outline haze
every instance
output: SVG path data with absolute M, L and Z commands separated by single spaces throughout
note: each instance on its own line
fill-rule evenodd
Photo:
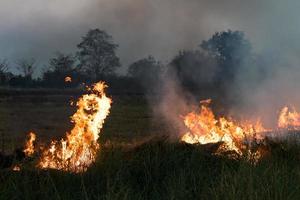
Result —
M 124 67 L 120 71 L 125 71 L 126 66 L 137 59 L 150 55 L 154 56 L 163 62 L 167 62 L 181 49 L 195 49 L 202 40 L 208 38 L 215 32 L 229 29 L 244 31 L 257 52 L 270 51 L 280 54 L 289 52 L 289 57 L 300 54 L 300 44 L 297 38 L 300 34 L 300 22 L 298 18 L 299 14 L 300 2 L 293 0 L 284 1 L 274 0 L 262 0 L 243 1 L 233 0 L 221 1 L 199 0 L 87 0 L 25 0 L 5 0 L 0 2 L 0 58 L 7 58 L 12 62 L 20 58 L 35 57 L 41 68 L 55 52 L 59 51 L 67 53 L 73 53 L 82 36 L 91 28 L 98 28 L 106 30 L 111 35 L 119 46 L 118 54 Z

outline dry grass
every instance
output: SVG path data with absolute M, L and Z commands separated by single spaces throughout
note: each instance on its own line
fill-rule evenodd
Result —
M 23 171 L 15 172 L 8 170 L 0 170 L 0 199 L 106 199 L 221 199 L 300 199 L 300 186 L 300 167 L 299 146 L 282 143 L 272 147 L 269 156 L 255 165 L 250 164 L 242 159 L 238 161 L 220 157 L 213 156 L 203 150 L 203 147 L 196 145 L 189 145 L 176 142 L 172 143 L 165 140 L 151 140 L 153 135 L 158 136 L 166 132 L 166 127 L 152 118 L 151 111 L 143 97 L 113 96 L 114 104 L 101 136 L 102 147 L 96 163 L 84 174 L 73 174 L 51 170 L 39 170 L 34 167 L 35 159 L 23 164 Z M 70 127 L 69 118 L 75 110 L 69 106 L 70 95 L 13 95 L 0 98 L 0 131 L 5 150 L 11 150 L 18 146 L 22 146 L 27 132 L 31 130 L 36 132 L 41 141 L 45 142 L 57 137 L 62 137 Z

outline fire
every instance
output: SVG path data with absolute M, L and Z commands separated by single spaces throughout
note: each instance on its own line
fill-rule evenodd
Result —
M 187 143 L 193 144 L 198 143 L 202 144 L 224 142 L 223 150 L 230 151 L 234 151 L 240 155 L 246 150 L 247 144 L 249 144 L 253 141 L 256 141 L 261 139 L 260 133 L 266 131 L 259 120 L 254 125 L 248 122 L 244 122 L 239 124 L 235 122 L 224 117 L 217 119 L 209 106 L 210 100 L 200 101 L 200 113 L 194 112 L 187 114 L 184 118 L 184 123 L 188 130 L 188 132 L 183 135 L 182 140 Z
M 20 171 L 21 169 L 22 168 L 18 165 L 16 165 L 12 167 L 12 170 L 15 171 Z
M 216 153 L 231 151 L 235 151 L 238 155 L 244 155 L 244 153 L 257 161 L 263 153 L 256 149 L 257 150 L 252 150 L 256 148 L 251 148 L 252 144 L 261 144 L 267 135 L 267 133 L 275 133 L 279 131 L 281 134 L 283 129 L 287 134 L 289 130 L 300 130 L 300 114 L 294 108 L 290 110 L 288 106 L 283 107 L 279 115 L 277 127 L 273 129 L 265 129 L 260 120 L 258 120 L 254 123 L 247 121 L 238 122 L 224 117 L 216 118 L 213 112 L 209 106 L 211 100 L 200 101 L 200 113 L 194 112 L 188 113 L 184 118 L 184 123 L 188 131 L 182 136 L 181 140 L 187 143 L 193 144 L 197 143 L 202 144 L 223 142 L 223 144 Z
M 29 138 L 25 144 L 25 147 L 23 151 L 24 152 L 26 156 L 32 156 L 30 155 L 34 154 L 34 141 L 35 143 L 36 135 L 32 132 L 30 132 L 28 136 L 28 138 Z
M 70 76 L 66 76 L 64 80 L 67 84 L 68 83 L 72 82 L 72 78 Z
M 289 109 L 286 105 L 281 111 L 279 115 L 278 124 L 278 128 L 293 129 L 299 129 L 300 127 L 300 114 L 293 108 L 290 112 Z
M 97 153 L 100 147 L 97 141 L 99 137 L 100 130 L 102 129 L 104 122 L 109 113 L 112 101 L 104 92 L 105 88 L 107 87 L 103 81 L 98 83 L 94 84 L 92 88 L 88 88 L 91 94 L 86 94 L 79 98 L 77 105 L 78 108 L 76 112 L 71 118 L 72 123 L 74 123 L 74 126 L 70 133 L 66 133 L 66 138 L 59 141 L 52 141 L 49 147 L 45 148 L 42 152 L 38 165 L 39 168 L 48 168 L 61 170 L 75 172 L 81 172 L 86 171 L 87 167 L 91 165 L 95 161 Z

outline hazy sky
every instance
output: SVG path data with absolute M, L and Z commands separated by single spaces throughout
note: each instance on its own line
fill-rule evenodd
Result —
M 292 0 L 213 0 L 25 0 L 0 0 L 0 58 L 7 58 L 12 61 L 20 58 L 33 57 L 37 59 L 40 65 L 44 65 L 53 54 L 57 51 L 73 53 L 82 36 L 91 28 L 98 28 L 106 30 L 120 46 L 118 52 L 124 66 L 133 61 L 151 54 L 165 63 L 181 49 L 195 49 L 202 40 L 206 39 L 215 32 L 229 29 L 245 31 L 257 51 L 269 51 L 280 52 L 284 50 L 292 52 L 289 56 L 296 57 L 300 54 L 300 22 L 299 17 L 300 1 Z

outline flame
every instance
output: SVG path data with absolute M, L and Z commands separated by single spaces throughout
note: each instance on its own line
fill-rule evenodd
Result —
M 59 141 L 52 141 L 50 145 L 42 151 L 41 157 L 39 160 L 38 167 L 43 169 L 48 168 L 74 172 L 84 172 L 95 160 L 100 147 L 97 141 L 105 120 L 109 113 L 112 101 L 111 99 L 107 97 L 104 91 L 106 87 L 105 82 L 100 82 L 87 89 L 90 93 L 82 96 L 77 103 L 78 108 L 76 112 L 71 118 L 74 126 L 71 131 L 66 133 L 66 138 Z M 181 140 L 187 143 L 193 144 L 197 143 L 201 144 L 216 143 L 223 142 L 216 153 L 221 153 L 225 151 L 231 151 L 235 152 L 239 155 L 250 155 L 249 159 L 256 161 L 260 159 L 263 153 L 258 150 L 251 150 L 251 144 L 258 144 L 264 140 L 266 132 L 273 130 L 269 129 L 265 129 L 261 121 L 257 119 L 253 124 L 253 121 L 242 121 L 238 122 L 230 118 L 222 117 L 217 118 L 210 107 L 211 99 L 200 101 L 200 112 L 193 111 L 183 117 L 183 121 L 188 131 L 182 136 Z M 279 129 L 300 129 L 300 114 L 294 109 L 289 110 L 289 107 L 284 106 L 279 115 L 277 128 L 272 131 Z M 25 146 L 24 152 L 28 157 L 34 153 L 34 142 L 36 138 L 35 134 L 31 132 Z M 19 170 L 17 165 L 14 170 Z
M 220 153 L 226 151 L 233 151 L 240 155 L 246 154 L 256 161 L 261 157 L 264 152 L 259 152 L 261 151 L 251 149 L 252 144 L 260 144 L 265 138 L 267 133 L 275 132 L 279 130 L 300 130 L 300 114 L 293 108 L 291 109 L 287 106 L 283 107 L 279 115 L 277 127 L 273 129 L 265 129 L 260 120 L 258 120 L 254 123 L 247 121 L 237 122 L 224 117 L 221 117 L 217 119 L 209 106 L 211 99 L 200 101 L 200 113 L 194 112 L 188 113 L 184 118 L 184 123 L 188 131 L 182 136 L 181 140 L 187 143 L 193 144 L 198 143 L 202 144 L 224 142 L 216 153 Z
M 25 147 L 23 151 L 24 152 L 26 156 L 32 156 L 30 155 L 34 154 L 34 143 L 36 139 L 36 135 L 32 132 L 30 132 L 28 136 L 28 139 L 26 143 L 25 142 Z
M 300 127 L 300 115 L 293 107 L 290 112 L 288 106 L 284 106 L 286 107 L 283 107 L 279 115 L 278 124 L 278 128 L 293 129 L 299 129 Z
M 70 133 L 66 133 L 66 139 L 61 139 L 61 141 L 52 141 L 49 147 L 43 150 L 38 166 L 43 169 L 48 168 L 61 170 L 75 172 L 81 172 L 86 171 L 87 167 L 91 165 L 95 161 L 97 153 L 100 147 L 97 141 L 99 137 L 99 133 L 103 126 L 105 118 L 108 116 L 112 101 L 112 100 L 105 95 L 104 90 L 107 87 L 104 82 L 100 82 L 93 85 L 93 87 L 87 89 L 92 93 L 83 95 L 78 101 L 77 104 L 78 108 L 76 112 L 71 118 L 72 123 L 74 123 L 74 126 Z
M 18 165 L 16 165 L 12 167 L 12 170 L 15 171 L 20 171 L 21 169 L 22 168 Z
M 200 101 L 200 113 L 194 112 L 188 113 L 184 118 L 184 123 L 188 130 L 189 131 L 182 136 L 181 140 L 187 143 L 193 144 L 198 143 L 202 144 L 223 142 L 222 151 L 234 151 L 240 155 L 247 149 L 247 145 L 251 144 L 251 142 L 261 140 L 262 136 L 259 134 L 266 131 L 262 124 L 259 120 L 253 124 L 249 122 L 245 122 L 239 123 L 235 122 L 224 117 L 217 119 L 209 106 L 210 100 Z
M 72 82 L 72 78 L 70 76 L 66 76 L 64 80 L 66 82 L 70 82 L 68 83 Z

